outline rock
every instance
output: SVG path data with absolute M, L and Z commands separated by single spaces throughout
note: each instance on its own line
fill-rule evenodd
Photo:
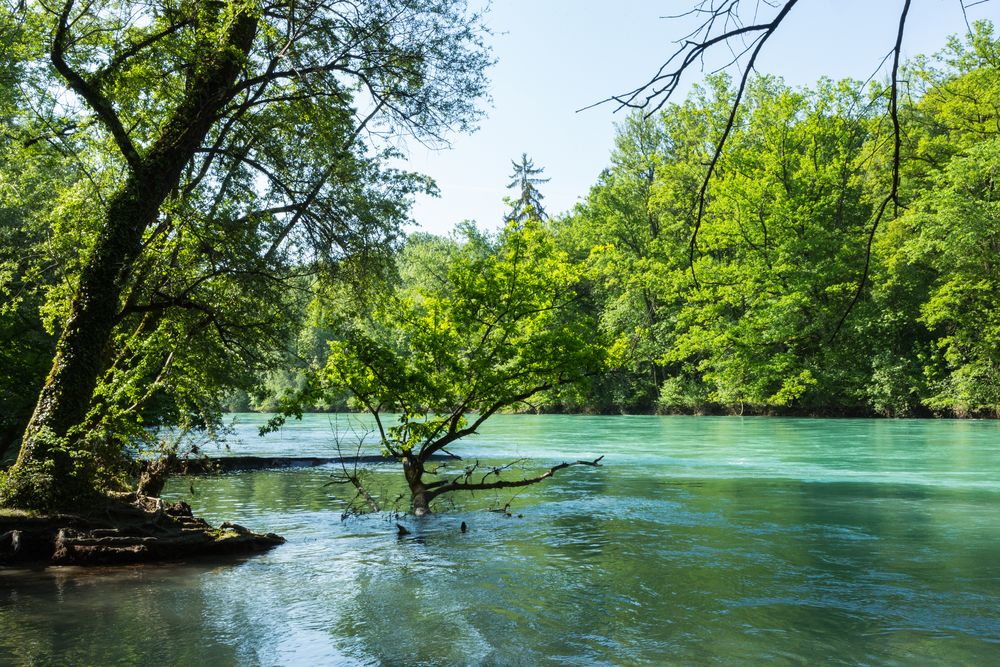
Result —
M 115 502 L 92 515 L 63 515 L 41 516 L 0 514 L 0 565 L 44 564 L 65 565 L 119 564 L 182 559 L 206 555 L 252 553 L 267 550 L 285 542 L 284 538 L 272 533 L 259 534 L 237 524 L 225 523 L 217 530 L 202 519 L 192 516 L 190 507 L 184 503 L 163 506 L 159 509 L 149 510 L 160 505 L 147 503 L 145 499 L 135 499 L 132 503 Z

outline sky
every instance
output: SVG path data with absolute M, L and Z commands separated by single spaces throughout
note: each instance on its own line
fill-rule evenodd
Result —
M 449 149 L 431 150 L 414 143 L 408 147 L 406 168 L 431 176 L 438 184 L 440 197 L 419 196 L 412 211 L 419 230 L 445 235 L 461 220 L 473 220 L 486 228 L 496 228 L 502 220 L 513 161 L 526 153 L 551 181 L 539 187 L 550 216 L 566 211 L 583 198 L 609 160 L 616 125 L 626 114 L 608 103 L 582 112 L 577 110 L 644 83 L 676 47 L 672 42 L 686 33 L 684 19 L 664 18 L 691 8 L 691 0 L 494 0 L 485 20 L 494 33 L 490 41 L 497 62 L 490 71 L 492 103 L 483 104 L 486 113 L 476 133 L 452 136 Z M 903 0 L 802 0 L 763 49 L 756 70 L 778 76 L 794 86 L 812 85 L 819 77 L 868 79 L 893 46 Z M 912 0 L 903 46 L 904 57 L 934 53 L 944 46 L 948 36 L 967 31 L 959 0 Z M 1000 0 L 974 5 L 967 10 L 969 21 L 984 17 L 1000 25 Z M 704 74 L 694 69 L 681 87 L 679 100 Z

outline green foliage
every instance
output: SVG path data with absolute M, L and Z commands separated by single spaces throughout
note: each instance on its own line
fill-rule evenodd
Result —
M 101 436 L 96 433 L 87 434 L 92 446 L 82 447 L 73 439 L 56 435 L 49 430 L 43 430 L 37 437 L 35 446 L 44 449 L 46 455 L 32 459 L 5 472 L 0 472 L 0 507 L 47 512 L 58 511 L 77 511 L 110 492 L 124 491 L 127 483 L 127 474 L 131 467 L 125 460 L 119 447 L 113 446 L 109 451 L 93 446 L 94 439 Z
M 979 414 L 997 411 L 1000 406 L 1000 218 L 1000 196 L 996 190 L 1000 181 L 1000 135 L 976 145 L 966 155 L 954 158 L 935 180 L 935 187 L 921 199 L 921 209 L 910 223 L 917 231 L 903 249 L 916 261 L 926 263 L 935 276 L 926 299 L 920 306 L 920 321 L 933 335 L 933 346 L 923 362 L 930 393 L 924 400 L 928 407 L 955 411 L 960 414 Z
M 357 406 L 381 418 L 385 413 L 399 412 L 397 423 L 382 429 L 383 447 L 392 454 L 429 453 L 447 437 L 473 429 L 495 411 L 515 407 L 541 392 L 578 383 L 603 370 L 608 361 L 606 345 L 593 334 L 593 323 L 579 307 L 580 270 L 555 244 L 553 237 L 538 221 L 529 220 L 519 225 L 511 223 L 494 238 L 464 225 L 450 241 L 425 236 L 413 237 L 402 254 L 402 276 L 412 276 L 399 289 L 375 295 L 362 317 L 355 320 L 332 345 L 322 376 L 329 386 L 348 389 Z
M 37 395 L 50 364 L 54 348 L 52 336 L 44 329 L 39 314 L 40 295 L 45 283 L 51 276 L 32 276 L 31 264 L 34 258 L 24 253 L 24 249 L 37 246 L 38 240 L 22 219 L 18 210 L 0 208 L 0 461 L 4 460 L 6 451 L 16 455 L 15 446 L 32 412 Z
M 733 94 L 725 77 L 712 78 L 684 104 L 668 106 L 656 117 L 633 116 L 620 126 L 612 161 L 583 203 L 554 225 L 561 245 L 587 265 L 592 309 L 606 335 L 628 340 L 628 364 L 596 385 L 582 403 L 592 408 L 625 410 L 915 414 L 994 414 L 998 411 L 995 171 L 1000 101 L 1000 49 L 989 24 L 979 23 L 966 41 L 953 40 L 944 54 L 910 63 L 908 71 L 921 95 L 901 108 L 905 138 L 901 205 L 876 231 L 870 257 L 865 253 L 877 206 L 889 188 L 888 122 L 856 83 L 822 81 L 813 89 L 792 89 L 775 79 L 762 76 L 752 81 L 709 187 L 702 222 L 692 246 L 694 211 L 711 146 L 704 138 L 719 136 Z M 854 298 L 867 261 L 870 278 L 855 304 Z
M 256 394 L 265 377 L 277 378 L 284 368 L 309 368 L 309 355 L 299 355 L 298 337 L 317 273 L 350 283 L 364 273 L 381 274 L 396 247 L 414 194 L 434 192 L 430 179 L 390 167 L 400 137 L 413 136 L 430 143 L 441 141 L 446 131 L 471 128 L 477 121 L 489 58 L 481 19 L 460 0 L 271 3 L 265 12 L 257 3 L 99 0 L 50 6 L 30 0 L 0 7 L 0 235 L 22 251 L 12 259 L 5 244 L 0 261 L 0 336 L 12 335 L 17 342 L 0 348 L 0 361 L 15 358 L 0 377 L 0 408 L 19 390 L 22 402 L 11 406 L 11 424 L 2 423 L 4 445 L 21 437 L 29 404 L 42 381 L 49 396 L 26 430 L 35 445 L 23 447 L 17 476 L 66 448 L 72 459 L 93 457 L 93 488 L 112 488 L 121 477 L 123 451 L 150 439 L 150 426 L 211 427 L 233 393 Z M 46 380 L 43 358 L 51 355 L 52 337 L 59 339 L 59 356 Z M 48 425 L 59 435 L 58 447 L 41 437 Z M 53 475 L 69 474 L 73 466 L 58 466 Z

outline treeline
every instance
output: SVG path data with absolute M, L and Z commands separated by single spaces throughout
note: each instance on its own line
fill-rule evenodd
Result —
M 387 170 L 365 153 L 339 155 L 336 185 L 301 215 L 267 199 L 249 205 L 258 182 L 245 161 L 224 165 L 222 194 L 172 202 L 144 242 L 142 260 L 129 275 L 105 371 L 92 395 L 85 431 L 95 453 L 148 438 L 158 424 L 210 429 L 226 410 L 282 411 L 359 409 L 357 395 L 330 380 L 331 342 L 374 340 L 381 326 L 386 359 L 406 359 L 430 304 L 472 318 L 479 308 L 505 320 L 539 359 L 579 359 L 580 328 L 609 351 L 597 368 L 549 369 L 553 387 L 534 394 L 517 409 L 574 412 L 992 416 L 1000 414 L 1000 232 L 1000 43 L 987 23 L 937 56 L 909 63 L 899 113 L 902 141 L 898 197 L 891 198 L 894 135 L 883 91 L 852 82 L 822 81 L 811 89 L 793 89 L 772 77 L 754 79 L 701 202 L 702 181 L 733 99 L 733 85 L 723 77 L 711 78 L 686 100 L 650 117 L 632 116 L 621 122 L 609 166 L 573 211 L 539 222 L 545 180 L 526 155 L 514 165 L 513 196 L 505 229 L 491 236 L 463 223 L 452 236 L 399 235 L 413 193 L 433 188 L 418 175 Z M 25 73 L 0 69 L 0 110 L 6 130 L 0 154 L 0 455 L 14 456 L 45 379 L 85 261 L 98 236 L 101 197 L 112 191 L 120 172 L 102 157 L 107 146 L 66 121 L 37 120 L 20 100 Z M 476 360 L 484 347 L 469 326 L 448 315 L 423 378 L 408 364 L 414 382 L 461 384 L 455 368 L 477 368 L 481 377 L 511 377 L 492 353 Z M 574 346 L 541 332 L 543 319 L 513 320 L 507 304 L 524 282 L 562 286 L 550 294 Z M 471 258 L 505 268 L 510 294 L 488 294 L 464 268 Z M 546 251 L 534 259 L 510 260 L 518 244 Z M 509 360 L 529 358 L 508 348 L 506 338 L 490 344 Z M 296 156 L 292 142 L 264 133 L 284 155 Z M 397 327 L 390 326 L 397 303 L 407 304 Z M 462 356 L 459 366 L 441 366 L 448 354 Z M 206 183 L 192 171 L 192 192 Z M 572 296 L 572 304 L 557 300 L 559 289 Z M 561 276 L 538 275 L 551 265 Z
M 568 249 L 591 268 L 594 302 L 603 328 L 628 339 L 634 352 L 628 364 L 594 388 L 580 407 L 601 410 L 712 411 L 908 415 L 996 415 L 1000 407 L 1000 111 L 1000 47 L 989 25 L 981 24 L 966 42 L 954 40 L 939 57 L 912 62 L 904 75 L 909 93 L 900 110 L 902 137 L 899 196 L 891 199 L 893 131 L 880 94 L 865 94 L 857 83 L 822 81 L 809 90 L 793 89 L 767 76 L 754 80 L 708 189 L 699 226 L 699 187 L 734 93 L 725 79 L 716 79 L 655 119 L 631 118 L 620 127 L 611 164 L 580 206 L 554 226 Z
M 898 192 L 892 197 L 894 132 L 881 88 L 824 80 L 810 89 L 791 88 L 775 77 L 758 77 L 751 85 L 702 201 L 700 194 L 705 172 L 728 117 L 735 90 L 726 77 L 711 78 L 685 101 L 651 117 L 631 116 L 619 126 L 611 163 L 576 209 L 544 224 L 559 248 L 580 271 L 579 301 L 597 337 L 615 342 L 617 364 L 582 386 L 545 392 L 525 408 L 550 411 L 921 416 L 997 416 L 1000 412 L 1000 93 L 1000 46 L 989 23 L 980 23 L 966 40 L 953 39 L 941 55 L 912 61 L 902 77 L 908 84 L 899 111 L 902 142 Z M 258 392 L 238 395 L 231 408 L 273 410 L 309 385 L 309 368 L 323 365 L 335 327 L 359 292 L 350 290 L 322 306 L 312 303 L 294 349 L 299 367 L 269 374 Z M 470 237 L 467 226 L 448 239 L 415 233 L 403 245 L 388 283 L 367 288 L 414 290 L 447 269 L 448 256 Z M 343 409 L 349 402 L 326 393 L 316 409 Z

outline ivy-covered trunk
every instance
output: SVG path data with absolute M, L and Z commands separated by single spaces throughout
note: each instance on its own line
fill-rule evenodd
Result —
M 58 343 L 52 366 L 26 431 L 14 472 L 35 463 L 51 462 L 50 475 L 55 483 L 69 475 L 72 467 L 71 453 L 78 434 L 71 433 L 86 417 L 98 379 L 107 367 L 114 324 L 118 314 L 120 297 L 141 247 L 142 235 L 149 223 L 155 219 L 165 194 L 159 196 L 157 184 L 148 182 L 156 177 L 152 174 L 133 173 L 122 188 L 109 203 L 102 231 L 80 278 L 79 287 Z
M 109 363 L 113 331 L 119 314 L 121 297 L 142 250 L 143 234 L 157 219 L 161 205 L 179 182 L 183 168 L 191 160 L 209 132 L 221 108 L 231 99 L 233 86 L 254 39 L 258 21 L 249 15 L 239 15 L 232 20 L 222 44 L 208 51 L 196 68 L 187 93 L 164 126 L 158 140 L 131 168 L 124 184 L 109 201 L 97 242 L 81 274 L 80 281 L 56 349 L 53 364 L 24 435 L 21 451 L 0 493 L 0 504 L 23 507 L 55 507 L 74 503 L 87 493 L 99 490 L 100 481 L 78 465 L 84 434 L 75 431 L 85 422 L 97 383 Z

